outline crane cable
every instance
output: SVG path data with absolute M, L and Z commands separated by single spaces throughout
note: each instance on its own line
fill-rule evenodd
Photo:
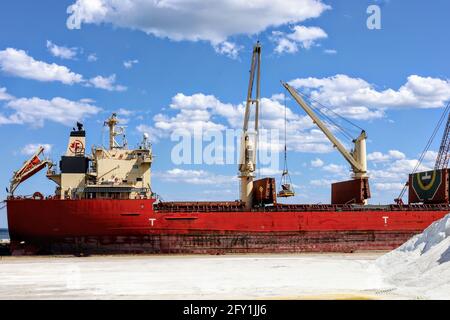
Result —
M 285 171 L 286 173 L 287 171 L 287 131 L 287 109 L 286 96 L 284 93 L 284 168 L 283 175 Z
M 288 171 L 287 154 L 287 103 L 286 96 L 284 93 L 284 164 L 283 171 L 281 179 L 281 187 L 283 190 L 283 186 L 287 184 L 289 185 L 289 190 L 290 190 L 292 194 L 286 196 L 294 196 L 294 193 L 292 187 L 292 181 Z
M 340 131 L 345 137 L 351 140 L 355 139 L 354 138 L 351 134 L 348 129 L 339 124 L 335 121 L 332 118 L 319 108 L 315 106 L 312 104 L 310 104 L 310 107 L 325 119 L 328 124 L 334 127 Z M 311 98 L 308 98 L 313 102 L 318 104 L 329 111 L 333 113 L 339 117 L 348 121 L 348 120 L 343 117 L 339 115 L 335 112 L 316 101 Z
M 361 130 L 365 130 L 353 122 L 337 113 L 330 108 L 324 105 L 318 101 L 310 97 L 309 99 L 314 102 L 321 106 L 322 107 L 326 109 L 335 115 L 348 123 L 353 126 Z
M 430 147 L 445 118 L 450 109 L 450 102 L 449 102 L 443 112 L 437 124 L 434 129 L 434 130 L 427 143 L 418 161 L 411 174 L 415 174 L 422 163 L 424 158 Z M 402 199 L 405 193 L 408 186 L 407 182 L 405 184 L 397 199 Z
M 260 154 L 259 156 L 260 150 L 259 148 L 260 144 L 260 134 L 262 130 L 260 129 L 264 129 L 264 127 L 262 121 L 259 121 L 259 119 L 262 119 L 262 113 L 261 102 L 261 98 L 258 103 L 258 119 L 259 127 L 257 128 L 256 135 L 256 147 L 255 162 L 255 166 L 257 169 L 257 177 L 258 179 L 261 178 L 261 169 L 259 165 L 258 166 L 258 161 L 260 158 Z
M 323 111 L 316 107 L 311 104 L 310 103 L 310 107 L 319 114 L 323 116 L 330 124 L 336 128 L 347 138 L 354 141 L 354 137 L 348 132 L 349 130 L 346 131 L 344 127 L 340 125 L 329 116 L 324 113 Z M 351 121 L 342 116 L 335 112 L 330 108 L 324 105 L 318 101 L 307 95 L 302 93 L 295 89 L 294 89 L 298 94 L 304 98 L 313 102 L 337 116 L 353 126 L 361 130 L 363 130 L 363 129 Z

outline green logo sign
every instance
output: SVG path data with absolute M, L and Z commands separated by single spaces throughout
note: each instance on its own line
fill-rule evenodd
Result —
M 442 181 L 442 175 L 441 171 L 429 171 L 425 172 L 422 172 L 414 174 L 412 184 L 414 190 L 416 194 L 420 200 L 432 200 L 440 186 Z

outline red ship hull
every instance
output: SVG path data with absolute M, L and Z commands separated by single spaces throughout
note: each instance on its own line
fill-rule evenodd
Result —
M 7 201 L 8 222 L 11 241 L 12 254 L 67 254 L 124 253 L 208 253 L 212 254 L 237 253 L 334 252 L 352 252 L 358 250 L 391 250 L 399 246 L 413 235 L 421 232 L 434 221 L 440 219 L 450 211 L 447 206 L 431 209 L 423 206 L 401 208 L 393 206 L 382 207 L 373 209 L 346 209 L 322 206 L 316 209 L 310 206 L 301 210 L 276 211 L 268 209 L 264 211 L 207 211 L 175 212 L 153 209 L 154 200 L 113 200 L 109 199 L 55 200 L 11 199 Z

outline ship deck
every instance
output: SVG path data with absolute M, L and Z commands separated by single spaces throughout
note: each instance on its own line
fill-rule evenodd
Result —
M 372 211 L 398 212 L 409 211 L 450 211 L 450 204 L 420 204 L 398 205 L 394 204 L 388 205 L 350 205 L 312 204 L 279 204 L 256 207 L 251 210 L 253 212 L 345 212 L 349 211 L 352 212 L 359 211 L 363 212 Z M 247 212 L 243 203 L 238 201 L 232 202 L 160 202 L 155 205 L 155 211 L 164 213 L 169 212 L 178 213 L 182 212 L 186 213 L 195 212 Z

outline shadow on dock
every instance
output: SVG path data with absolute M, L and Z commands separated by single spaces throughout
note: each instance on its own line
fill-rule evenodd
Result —
M 10 241 L 8 240 L 0 240 L 0 256 L 9 256 L 11 255 L 10 248 Z

